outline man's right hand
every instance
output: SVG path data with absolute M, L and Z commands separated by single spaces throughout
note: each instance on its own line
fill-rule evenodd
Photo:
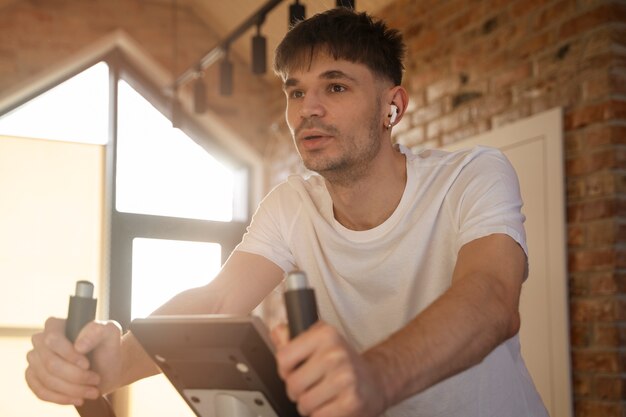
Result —
M 27 384 L 39 399 L 61 404 L 81 405 L 85 399 L 93 399 L 116 388 L 120 378 L 122 369 L 121 346 L 121 328 L 116 322 L 90 322 L 81 331 L 73 344 L 65 336 L 65 319 L 48 318 L 43 331 L 32 336 L 33 349 L 27 353 L 28 366 L 25 373 Z

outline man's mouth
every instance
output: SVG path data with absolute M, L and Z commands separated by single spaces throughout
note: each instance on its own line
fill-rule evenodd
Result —
M 324 147 L 327 142 L 332 138 L 332 135 L 325 134 L 321 133 L 310 134 L 306 134 L 300 137 L 300 142 L 302 145 L 303 149 L 311 150 L 315 150 L 319 148 Z

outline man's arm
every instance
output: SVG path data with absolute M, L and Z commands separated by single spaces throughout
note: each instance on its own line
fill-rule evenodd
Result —
M 286 380 L 289 397 L 297 401 L 302 415 L 377 416 L 389 407 L 429 387 L 478 363 L 497 346 L 517 333 L 520 323 L 518 308 L 521 287 L 526 267 L 526 257 L 520 246 L 509 236 L 497 234 L 475 240 L 463 246 L 459 252 L 451 287 L 427 308 L 404 327 L 379 344 L 359 355 L 345 342 L 331 326 L 321 323 L 288 343 L 285 328 L 274 331 L 273 337 L 279 347 L 278 356 L 279 373 Z
M 157 370 L 132 334 L 128 333 L 120 341 L 120 329 L 111 322 L 106 323 L 92 322 L 85 326 L 73 344 L 66 339 L 63 333 L 64 320 L 51 318 L 47 322 L 44 331 L 33 336 L 33 348 L 27 355 L 29 365 L 26 371 L 27 384 L 40 399 L 63 404 L 81 404 L 84 398 L 94 398 L 101 393 L 106 393 L 141 378 L 155 374 Z M 156 310 L 154 314 L 208 314 L 212 313 L 247 314 L 282 280 L 282 270 L 272 262 L 258 255 L 242 252 L 234 252 L 216 278 L 210 284 L 183 292 Z M 91 370 L 87 358 L 87 352 L 93 352 Z
M 517 333 L 520 326 L 519 299 L 526 268 L 526 257 L 521 247 L 507 235 L 497 234 L 478 239 L 463 246 L 459 252 L 451 287 L 440 297 L 406 326 L 383 342 L 364 353 L 364 357 L 381 380 L 388 404 L 394 404 L 480 362 L 497 346 Z
M 200 314 L 222 314 L 247 315 L 282 281 L 283 271 L 275 264 L 261 256 L 245 252 L 236 252 L 229 258 L 218 275 L 207 285 L 181 292 L 156 310 L 151 315 Z M 145 353 L 130 331 L 122 339 L 122 361 L 124 372 L 116 386 L 107 388 L 107 392 L 145 377 L 158 373 L 158 369 Z

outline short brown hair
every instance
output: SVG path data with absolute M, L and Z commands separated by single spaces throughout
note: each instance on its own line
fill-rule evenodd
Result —
M 284 79 L 290 71 L 296 68 L 302 68 L 314 58 L 315 54 L 321 51 L 329 53 L 335 59 L 342 59 L 366 65 L 373 73 L 391 81 L 396 85 L 401 84 L 404 67 L 402 63 L 406 49 L 399 31 L 388 28 L 381 20 L 375 20 L 366 13 L 357 13 L 345 7 L 339 7 L 313 16 L 296 24 L 287 34 L 275 50 L 274 71 Z

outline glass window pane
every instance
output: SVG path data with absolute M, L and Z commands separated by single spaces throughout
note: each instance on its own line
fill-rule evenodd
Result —
M 23 417 L 43 416 L 48 417 L 77 417 L 76 411 L 73 407 L 53 404 L 41 401 L 30 391 L 24 378 L 24 372 L 27 366 L 26 355 L 31 348 L 30 337 L 0 337 L 0 368 L 2 372 L 0 379 L 0 416 Z
M 96 144 L 107 144 L 108 138 L 109 72 L 108 66 L 104 61 L 99 63 L 31 100 L 13 111 L 0 117 L 0 135 L 76 142 Z
M 132 297 L 131 314 L 132 318 L 147 316 L 159 306 L 176 294 L 184 290 L 206 284 L 218 273 L 221 266 L 221 245 L 214 243 L 167 240 L 159 239 L 135 238 L 133 242 L 132 257 Z M 159 375 L 135 383 L 131 386 L 130 416 L 139 416 L 174 415 L 184 417 L 190 417 L 195 415 L 163 375 Z
M 132 263 L 132 295 L 131 314 L 132 318 L 145 317 L 166 301 L 181 291 L 194 287 L 205 285 L 218 273 L 221 266 L 221 245 L 213 243 L 141 238 L 134 238 L 133 242 Z
M 98 285 L 101 274 L 103 184 L 103 146 L 41 140 L 0 137 L 0 327 L 42 327 L 46 317 L 52 315 L 63 317 L 67 314 L 68 299 L 77 280 L 87 279 Z
M 172 127 L 171 122 L 125 81 L 119 81 L 119 106 L 116 193 L 116 207 L 118 211 L 136 213 L 211 220 L 232 221 L 234 173 L 219 162 L 179 129 Z

